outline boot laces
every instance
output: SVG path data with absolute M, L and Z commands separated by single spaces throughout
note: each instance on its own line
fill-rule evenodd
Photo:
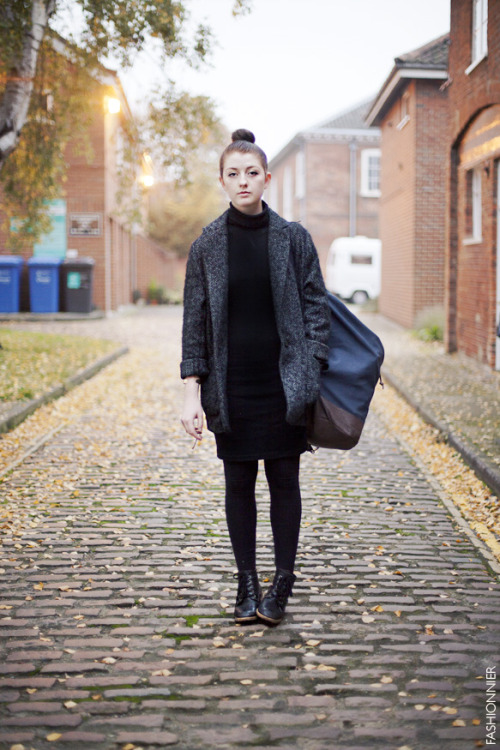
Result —
M 273 586 L 274 594 L 277 603 L 282 609 L 286 605 L 288 597 L 291 595 L 292 585 L 292 580 L 281 576 Z
M 238 578 L 239 582 L 237 596 L 237 603 L 240 604 L 245 598 L 258 599 L 258 583 L 257 576 L 253 574 L 237 574 L 233 577 Z

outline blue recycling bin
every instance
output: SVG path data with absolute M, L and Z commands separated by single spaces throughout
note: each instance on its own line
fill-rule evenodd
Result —
M 22 267 L 24 262 L 22 258 L 18 256 L 0 256 L 0 313 L 14 313 L 19 312 L 20 306 L 20 283 Z
M 30 306 L 31 312 L 38 313 L 53 313 L 59 311 L 59 267 L 62 261 L 58 258 L 46 257 L 33 257 L 28 260 L 29 278 Z

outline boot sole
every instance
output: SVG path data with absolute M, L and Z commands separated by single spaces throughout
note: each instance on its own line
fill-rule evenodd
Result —
M 252 616 L 243 618 L 234 618 L 234 622 L 239 624 L 244 623 L 248 623 L 257 621 L 257 615 Z
M 257 617 L 262 620 L 268 623 L 275 625 L 279 624 L 282 621 L 283 617 L 276 619 L 271 618 L 265 615 L 264 615 L 258 611 L 257 613 Z

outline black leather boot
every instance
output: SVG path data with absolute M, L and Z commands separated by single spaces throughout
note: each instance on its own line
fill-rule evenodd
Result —
M 296 578 L 294 574 L 286 570 L 278 569 L 276 572 L 273 583 L 258 606 L 257 611 L 258 617 L 269 624 L 276 625 L 280 623 L 284 615 L 288 597 L 292 595 L 292 588 Z
M 257 607 L 261 598 L 261 590 L 258 579 L 257 572 L 254 568 L 253 570 L 239 571 L 234 577 L 238 579 L 238 589 L 234 614 L 234 619 L 236 623 L 245 623 L 252 622 L 257 620 Z

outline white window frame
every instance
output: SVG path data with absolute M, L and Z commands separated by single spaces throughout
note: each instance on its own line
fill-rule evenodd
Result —
M 293 221 L 293 186 L 292 169 L 290 165 L 286 165 L 284 169 L 283 178 L 283 218 L 288 221 Z
M 401 117 L 400 121 L 397 126 L 397 130 L 402 130 L 405 126 L 410 120 L 409 107 L 410 100 L 410 96 L 409 92 L 405 92 L 401 98 L 400 106 L 401 110 Z
M 279 201 L 279 197 L 278 184 L 277 180 L 271 179 L 268 196 L 268 203 L 271 209 L 272 209 L 279 213 L 279 207 L 278 205 Z
M 477 167 L 472 170 L 472 194 L 471 199 L 472 203 L 471 208 L 472 230 L 471 235 L 464 238 L 464 244 L 473 244 L 482 242 L 482 167 Z
M 369 182 L 370 174 L 370 161 L 373 157 L 377 157 L 380 165 L 381 153 L 381 149 L 375 148 L 361 150 L 361 182 L 360 195 L 363 197 L 380 197 L 381 193 L 380 188 L 376 189 L 371 187 Z M 379 178 L 379 186 L 380 184 L 380 176 Z
M 295 195 L 296 199 L 300 200 L 304 198 L 306 193 L 305 154 L 303 149 L 296 154 L 295 169 Z
M 487 40 L 488 18 L 488 0 L 472 0 L 472 23 L 471 46 L 471 63 L 465 72 L 468 76 L 480 62 L 487 57 L 488 51 Z

